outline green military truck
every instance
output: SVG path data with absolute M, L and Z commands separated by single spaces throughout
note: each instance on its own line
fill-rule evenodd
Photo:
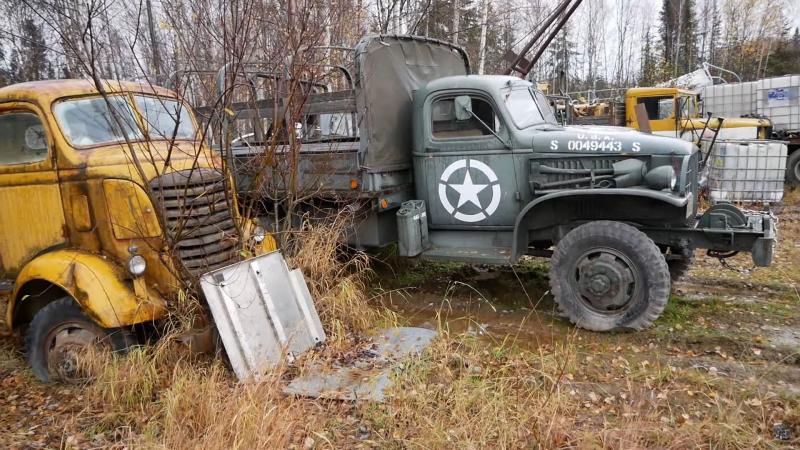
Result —
M 280 146 L 266 163 L 265 183 L 285 183 L 285 162 L 296 157 L 300 187 L 313 204 L 349 209 L 360 213 L 350 240 L 353 245 L 373 248 L 397 242 L 402 256 L 473 263 L 514 264 L 524 255 L 551 255 L 551 291 L 561 311 L 577 326 L 598 331 L 645 328 L 660 316 L 669 297 L 671 281 L 688 268 L 694 249 L 705 249 L 722 259 L 741 251 L 750 252 L 756 266 L 770 265 L 776 240 L 775 218 L 768 212 L 744 212 L 728 204 L 717 204 L 698 215 L 698 174 L 701 156 L 696 146 L 686 141 L 615 127 L 565 127 L 558 125 L 544 95 L 528 82 L 514 77 L 471 75 L 467 56 L 461 48 L 437 40 L 406 36 L 367 36 L 354 48 L 352 66 L 341 68 L 353 82 L 348 90 L 311 94 L 304 103 L 304 119 L 287 127 L 303 138 L 299 153 Z M 254 161 L 265 149 L 251 137 L 238 140 L 231 153 L 239 173 L 238 188 L 245 197 L 264 188 L 252 185 Z M 281 100 L 262 98 L 234 104 L 235 120 L 286 120 Z

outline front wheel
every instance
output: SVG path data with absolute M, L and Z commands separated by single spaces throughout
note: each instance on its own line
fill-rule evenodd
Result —
M 46 383 L 58 381 L 68 383 L 76 383 L 85 381 L 89 378 L 81 363 L 80 358 L 85 356 L 90 347 L 118 352 L 123 352 L 135 342 L 134 336 L 124 329 L 107 330 L 100 327 L 87 317 L 78 304 L 71 297 L 64 297 L 48 304 L 38 311 L 29 325 L 25 334 L 25 341 L 28 361 L 36 377 Z
M 662 313 L 667 303 L 670 291 L 670 272 L 664 257 L 654 242 L 646 235 L 637 229 L 624 223 L 608 221 L 595 221 L 580 226 L 569 232 L 558 244 L 551 260 L 550 277 L 551 291 L 560 310 L 574 325 L 593 331 L 607 331 L 617 329 L 630 329 L 639 330 L 649 327 Z

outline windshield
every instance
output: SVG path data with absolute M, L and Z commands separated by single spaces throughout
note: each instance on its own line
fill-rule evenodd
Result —
M 142 137 L 129 104 L 123 96 L 108 96 L 108 103 L 101 97 L 76 99 L 59 102 L 54 108 L 56 118 L 70 144 L 76 147 L 84 147 L 124 141 L 126 134 L 129 140 L 138 140 Z M 109 108 L 109 103 L 114 110 L 119 122 L 115 121 Z
M 521 129 L 527 128 L 536 124 L 549 123 L 556 124 L 556 120 L 551 109 L 550 109 L 546 98 L 541 92 L 533 90 L 529 88 L 515 88 L 513 89 L 507 89 L 504 96 L 505 104 L 516 126 Z
M 193 139 L 195 136 L 195 129 L 190 115 L 186 107 L 180 102 L 172 99 L 135 95 L 134 97 L 136 105 L 148 129 L 150 139 Z
M 124 142 L 126 135 L 129 141 L 140 141 L 146 139 L 137 122 L 127 96 L 121 95 L 107 96 L 108 102 L 101 97 L 82 98 L 60 101 L 54 108 L 54 114 L 68 142 L 77 148 Z M 195 127 L 188 109 L 179 101 L 166 98 L 135 95 L 134 100 L 148 133 L 148 138 L 153 140 L 174 139 L 195 139 Z M 119 124 L 112 116 L 109 103 L 116 113 Z

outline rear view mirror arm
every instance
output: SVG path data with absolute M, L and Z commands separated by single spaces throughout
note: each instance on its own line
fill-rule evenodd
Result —
M 511 150 L 512 146 L 503 139 L 490 127 L 471 110 L 465 110 L 475 119 L 487 130 L 494 136 L 503 144 L 506 149 Z

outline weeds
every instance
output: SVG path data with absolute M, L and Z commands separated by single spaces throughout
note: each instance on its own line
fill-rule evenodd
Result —
M 786 444 L 795 446 L 800 428 L 800 403 L 796 392 L 797 370 L 778 355 L 771 356 L 765 342 L 749 342 L 756 333 L 766 333 L 753 321 L 788 321 L 797 310 L 796 305 L 781 298 L 779 303 L 732 305 L 727 300 L 698 301 L 675 296 L 655 330 L 636 333 L 599 335 L 568 328 L 539 309 L 536 320 L 524 320 L 525 333 L 539 333 L 534 346 L 515 335 L 480 334 L 480 317 L 459 311 L 456 296 L 467 295 L 474 301 L 487 286 L 501 286 L 520 275 L 508 273 L 498 280 L 484 278 L 483 285 L 438 290 L 442 304 L 434 310 L 439 336 L 424 354 L 406 361 L 394 373 L 394 384 L 385 403 L 348 403 L 287 397 L 280 391 L 292 375 L 305 370 L 309 362 L 334 360 L 370 329 L 393 325 L 398 319 L 379 303 L 380 295 L 370 297 L 369 279 L 374 276 L 363 253 L 346 254 L 334 243 L 348 227 L 342 217 L 334 226 L 307 224 L 296 233 L 297 244 L 287 254 L 291 266 L 303 269 L 330 340 L 327 348 L 300 359 L 295 367 L 278 367 L 261 383 L 237 383 L 222 358 L 196 355 L 179 343 L 181 332 L 204 322 L 198 301 L 188 296 L 179 299 L 183 309 L 170 318 L 168 334 L 155 344 L 132 350 L 125 358 L 93 355 L 88 361 L 96 380 L 83 388 L 84 404 L 63 424 L 64 429 L 77 427 L 92 444 L 81 445 L 176 449 L 325 448 L 375 447 L 380 448 L 775 448 L 782 444 L 771 437 L 777 423 L 795 433 Z M 23 374 L 18 352 L 2 346 L 0 370 Z M 510 305 L 491 299 L 496 308 L 484 308 L 484 313 L 502 316 Z M 453 326 L 448 310 L 472 326 Z M 536 267 L 531 274 L 517 271 L 533 284 L 539 281 Z M 442 267 L 439 277 L 462 273 Z M 764 348 L 758 359 L 751 349 L 755 345 Z

